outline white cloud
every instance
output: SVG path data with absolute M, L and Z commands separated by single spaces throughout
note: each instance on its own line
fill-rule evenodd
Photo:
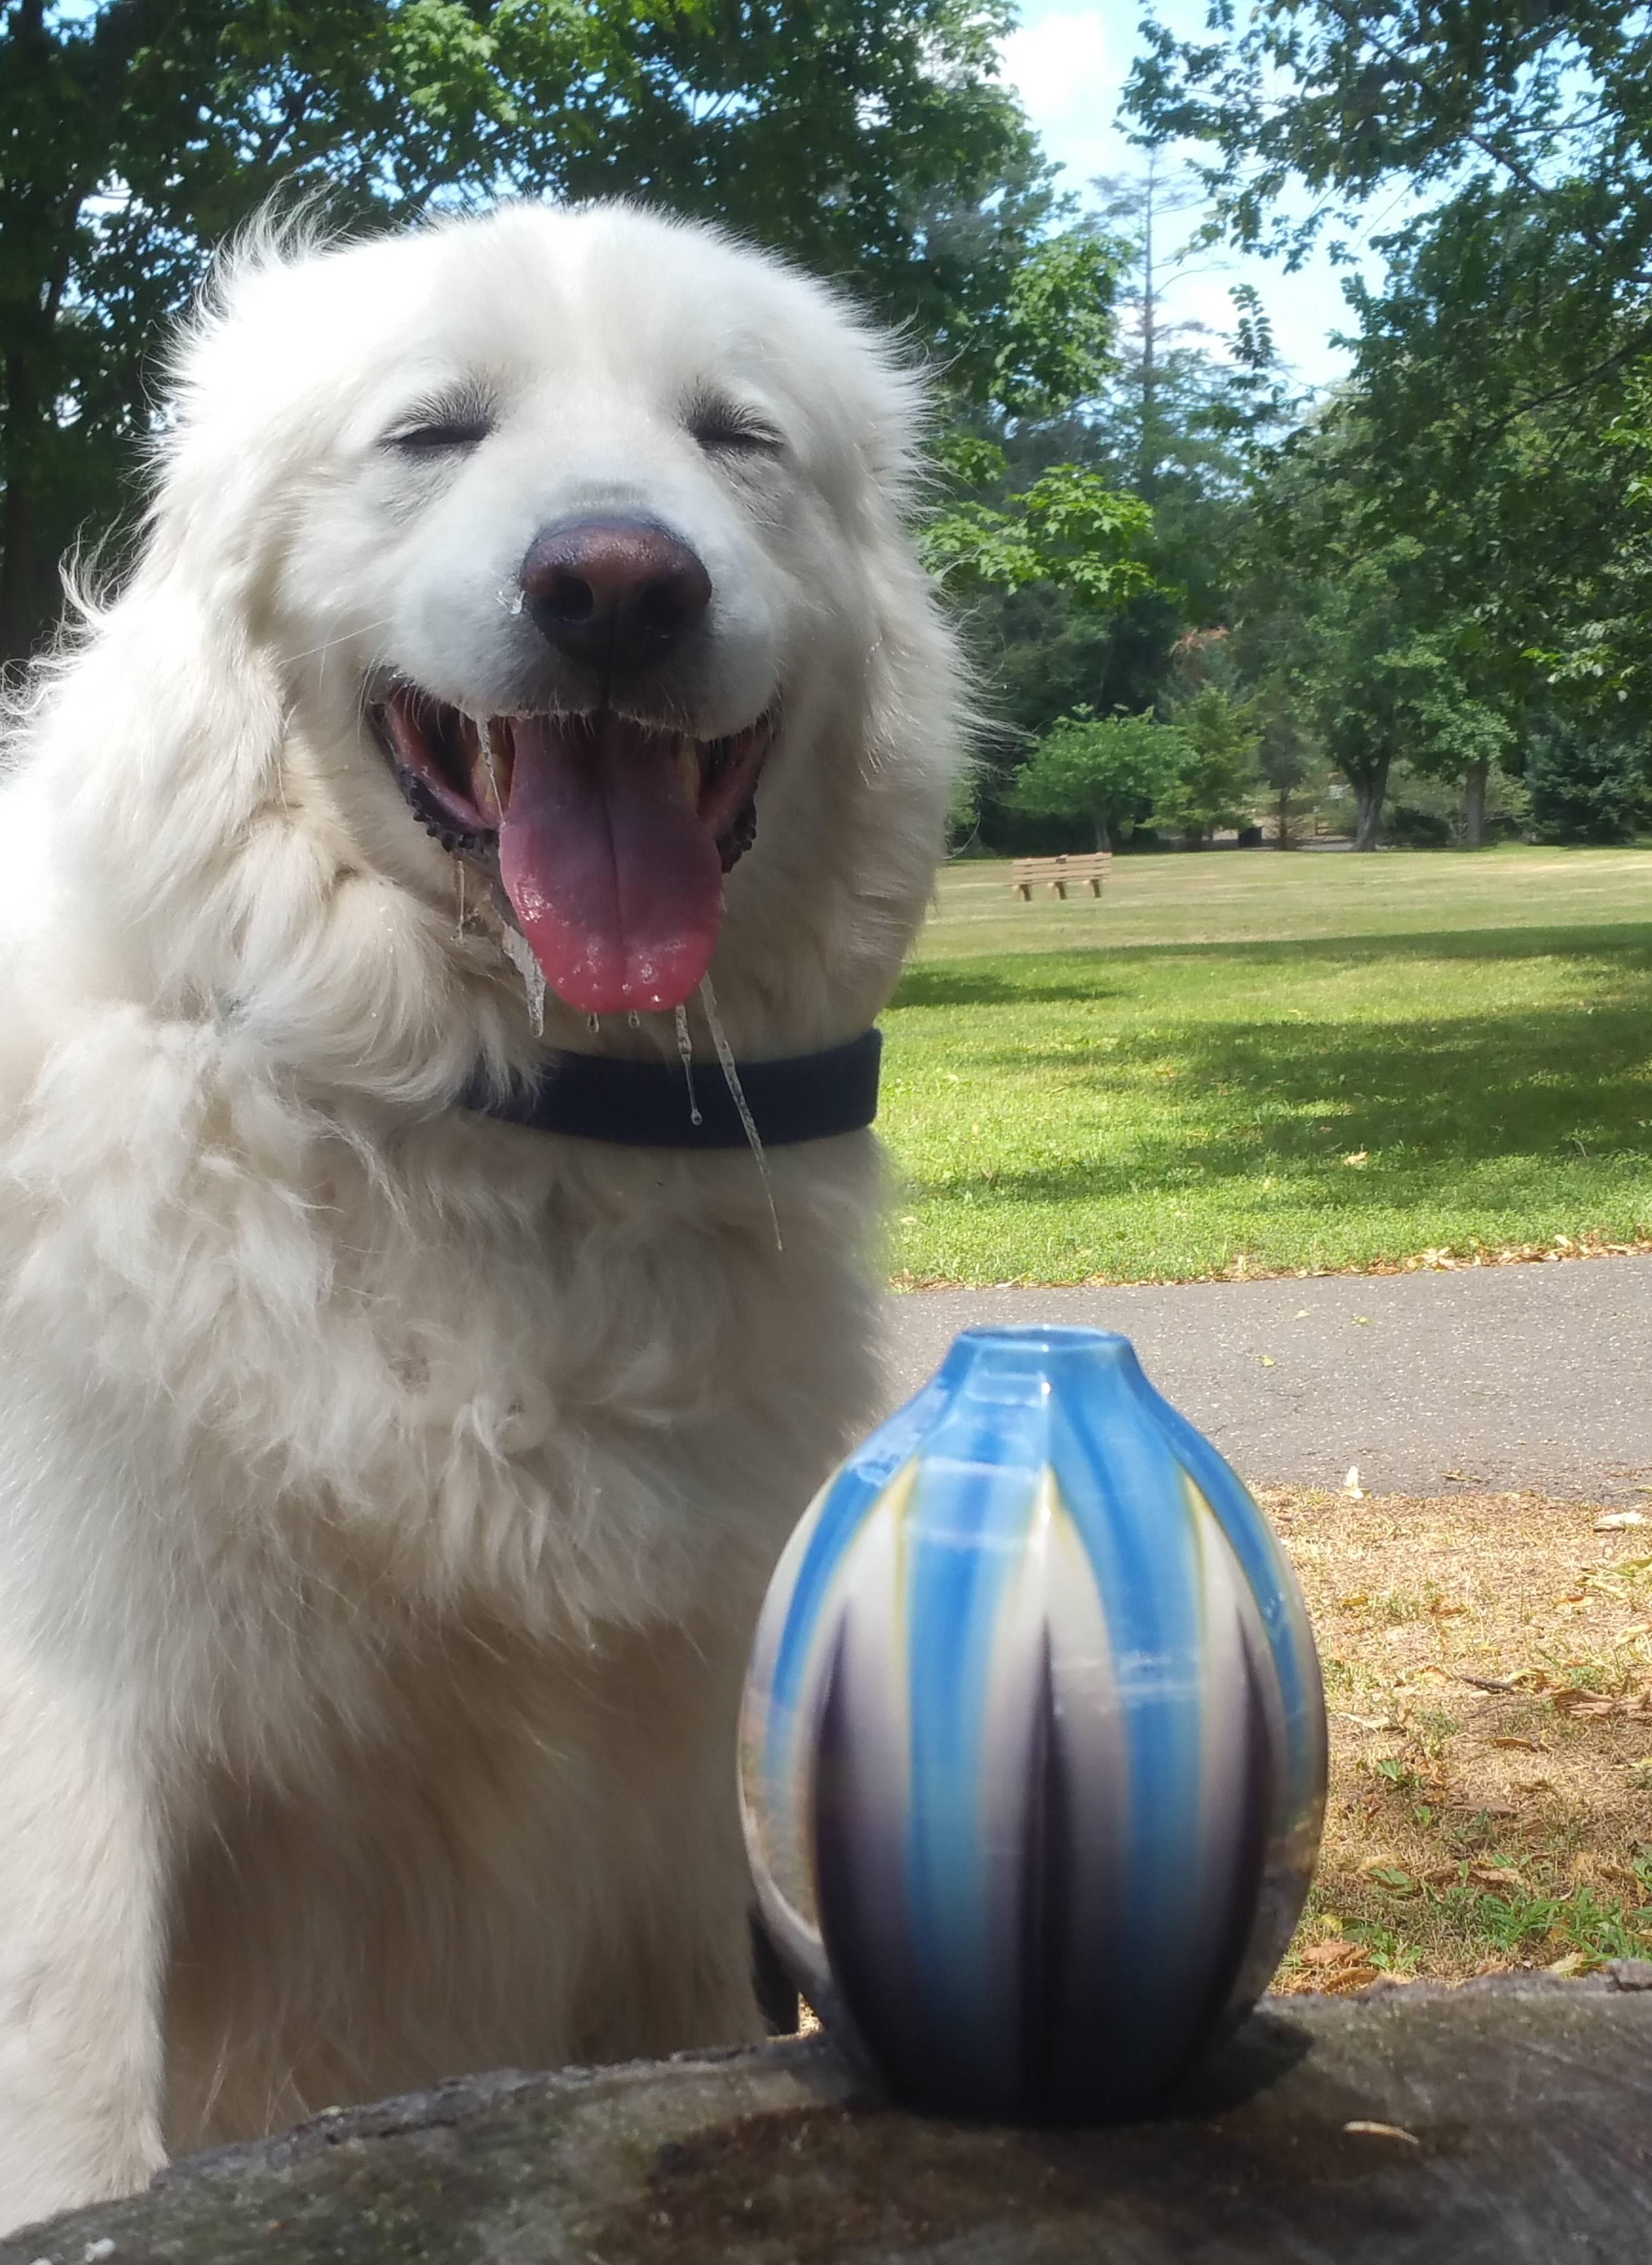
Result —
M 1017 91 L 1051 158 L 1065 168 L 1062 186 L 1080 190 L 1093 174 L 1117 164 L 1120 139 L 1112 124 L 1130 57 L 1110 47 L 1101 9 L 1057 10 L 1035 15 L 1006 38 L 1000 49 L 1003 78 Z
M 1017 88 L 1030 113 L 1044 121 L 1046 131 L 1059 125 L 1089 124 L 1099 108 L 1106 120 L 1117 98 L 1121 75 L 1110 55 L 1098 11 L 1050 13 L 1015 30 L 1004 40 L 1000 49 L 1005 78 Z

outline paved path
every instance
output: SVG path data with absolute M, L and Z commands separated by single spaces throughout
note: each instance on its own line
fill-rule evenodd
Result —
M 1652 1506 L 1636 1482 L 1652 1482 L 1652 1257 L 1624 1257 L 1440 1272 L 1144 1288 L 933 1291 L 891 1298 L 891 1407 L 918 1387 L 958 1329 L 981 1323 L 1050 1321 L 1116 1329 L 1132 1336 L 1149 1375 L 1251 1482 L 1340 1485 L 1353 1465 L 1367 1491 L 1447 1492 L 1457 1483 L 1496 1489 L 1526 1488 Z

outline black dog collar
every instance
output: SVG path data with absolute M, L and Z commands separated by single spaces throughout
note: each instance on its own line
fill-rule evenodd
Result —
M 707 1151 L 744 1147 L 748 1139 L 737 1106 L 717 1062 L 694 1064 L 693 1118 L 688 1077 L 681 1064 L 615 1059 L 566 1052 L 552 1054 L 536 1083 L 495 1096 L 476 1083 L 460 1096 L 461 1106 L 535 1130 L 622 1145 Z M 877 1105 L 881 1033 L 873 1028 L 837 1046 L 797 1059 L 737 1063 L 738 1081 L 763 1146 L 795 1144 L 862 1129 L 874 1122 Z

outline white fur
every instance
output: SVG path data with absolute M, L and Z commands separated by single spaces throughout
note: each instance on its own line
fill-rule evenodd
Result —
M 737 1053 L 786 1055 L 862 1029 L 886 997 L 928 891 L 957 737 L 954 657 L 901 528 L 916 403 L 885 350 L 823 289 L 710 233 L 611 207 L 571 213 L 524 206 L 345 249 L 253 248 L 228 266 L 187 342 L 146 545 L 126 588 L 33 696 L 0 815 L 0 2226 L 142 2185 L 164 2155 L 477 2066 L 618 2057 L 753 2034 L 731 1744 L 747 1632 L 771 1559 L 870 1395 L 877 1151 L 868 1134 L 770 1153 L 783 1256 L 751 1159 L 616 1148 L 515 1130 L 452 1105 L 471 1066 L 526 1064 L 536 1044 L 491 900 L 458 933 L 453 862 L 416 826 L 360 717 L 373 671 L 397 668 L 476 713 L 508 704 L 533 657 L 513 577 L 535 528 L 586 505 L 654 511 L 697 544 L 717 584 L 715 651 L 691 702 L 705 732 L 734 729 L 777 694 L 784 730 L 761 787 L 759 841 L 731 875 L 714 980 Z M 433 387 L 469 377 L 490 388 L 497 429 L 462 463 L 408 468 L 383 436 Z M 780 457 L 718 462 L 683 429 L 686 400 L 708 383 L 759 409 L 786 438 Z M 673 1054 L 668 1016 L 589 1033 L 554 1001 L 545 1043 Z

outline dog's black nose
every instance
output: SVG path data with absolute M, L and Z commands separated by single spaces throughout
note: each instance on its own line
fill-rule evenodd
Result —
M 546 641 L 557 651 L 595 671 L 603 681 L 640 674 L 679 644 L 704 618 L 713 593 L 710 574 L 695 550 L 667 529 L 650 521 L 608 518 L 570 521 L 543 531 L 529 547 L 520 575 L 527 608 Z

